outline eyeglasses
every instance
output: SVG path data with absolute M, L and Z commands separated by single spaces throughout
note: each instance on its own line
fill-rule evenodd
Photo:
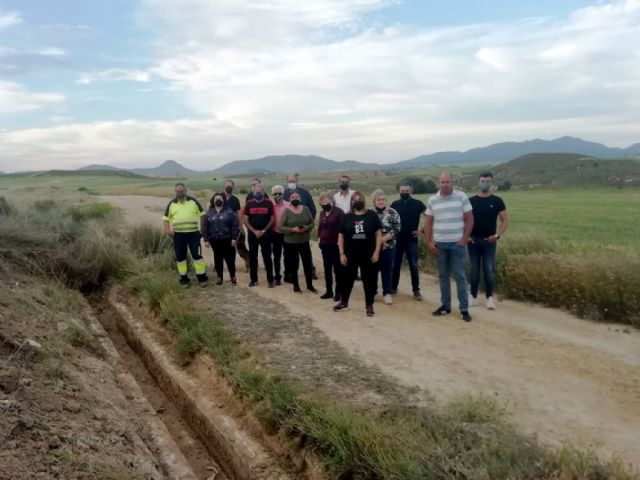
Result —
M 284 195 L 282 193 L 278 193 L 276 192 L 277 193 L 272 193 L 273 196 L 280 196 Z

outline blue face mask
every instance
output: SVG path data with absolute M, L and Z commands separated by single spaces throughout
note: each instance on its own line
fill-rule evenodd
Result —
M 264 200 L 264 194 L 262 193 L 256 193 L 254 196 L 254 197 L 257 202 L 262 202 L 260 201 Z

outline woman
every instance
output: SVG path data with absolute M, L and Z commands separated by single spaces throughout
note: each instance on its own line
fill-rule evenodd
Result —
M 313 293 L 318 293 L 312 283 L 312 259 L 309 241 L 310 241 L 310 233 L 314 226 L 314 220 L 309 208 L 301 204 L 301 195 L 296 191 L 290 194 L 289 204 L 283 211 L 279 227 L 284 236 L 284 246 L 285 270 L 291 277 L 294 292 L 301 293 L 298 278 L 298 271 L 300 259 L 302 260 L 303 268 L 306 282 L 307 290 Z
M 319 246 L 322 252 L 326 290 L 326 292 L 319 298 L 324 299 L 332 299 L 337 302 L 341 299 L 339 282 L 343 276 L 339 273 L 341 269 L 338 246 L 338 238 L 340 226 L 344 215 L 343 210 L 335 206 L 333 197 L 329 192 L 325 192 L 320 195 L 319 200 L 321 211 L 319 216 L 318 233 Z M 335 275 L 335 295 L 333 288 L 333 279 Z
M 382 243 L 381 224 L 378 215 L 374 212 L 366 209 L 365 198 L 361 192 L 354 192 L 351 201 L 351 211 L 344 216 L 340 229 L 338 240 L 338 244 L 341 264 L 345 267 L 344 280 L 341 285 L 341 301 L 333 307 L 334 311 L 339 312 L 348 309 L 349 300 L 358 270 L 360 269 L 365 296 L 365 307 L 366 315 L 370 317 L 374 316 L 373 303 L 377 288 L 377 264 Z
M 225 206 L 225 195 L 222 193 L 215 193 L 210 200 L 210 208 L 202 218 L 202 229 L 206 247 L 211 247 L 214 255 L 214 265 L 218 276 L 217 285 L 222 285 L 223 279 L 224 262 L 226 262 L 232 285 L 237 285 L 235 273 L 236 241 L 239 234 L 239 227 L 238 216 L 232 209 Z
M 395 254 L 396 239 L 400 232 L 401 228 L 401 220 L 398 212 L 394 209 L 387 206 L 385 194 L 381 189 L 376 189 L 372 195 L 372 202 L 380 220 L 381 224 L 381 235 L 382 247 L 380 252 L 379 267 L 383 290 L 383 302 L 388 305 L 393 304 L 391 295 L 392 287 L 392 277 Z

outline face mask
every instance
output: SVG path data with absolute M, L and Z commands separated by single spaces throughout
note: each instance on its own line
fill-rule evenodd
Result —
M 291 190 L 295 190 L 297 188 L 297 184 L 292 182 L 288 183 L 288 188 Z
M 340 184 L 340 189 L 344 191 L 348 190 L 349 188 L 349 184 Z
M 176 196 L 178 199 L 183 199 L 187 197 L 186 192 L 178 192 L 177 191 Z
M 229 186 L 228 186 L 226 187 L 225 188 L 225 192 L 231 194 L 233 191 L 233 187 Z
M 291 201 L 291 205 L 295 207 L 298 207 L 300 205 L 300 201 L 299 199 L 295 199 Z
M 385 207 L 380 208 L 376 207 L 376 210 L 380 213 L 384 212 L 385 208 Z
M 353 209 L 357 211 L 360 211 L 364 209 L 364 202 L 362 201 L 357 201 L 353 202 Z
M 217 199 L 216 201 L 215 199 L 214 205 L 217 207 L 222 207 L 224 203 L 221 199 Z
M 480 183 L 479 188 L 480 191 L 484 193 L 485 193 L 489 192 L 491 188 L 491 184 L 489 183 Z
M 399 194 L 401 199 L 406 201 L 407 200 L 410 198 L 410 193 L 404 192 Z
M 321 205 L 322 209 L 326 212 L 329 212 L 331 210 L 332 206 L 331 204 L 324 204 L 326 205 Z
M 264 200 L 264 194 L 262 193 L 256 193 L 254 196 L 255 199 L 258 203 Z

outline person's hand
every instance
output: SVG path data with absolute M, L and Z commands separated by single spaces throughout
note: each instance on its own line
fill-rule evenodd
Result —
M 431 241 L 429 241 L 427 245 L 427 246 L 429 250 L 433 255 L 438 256 L 440 252 L 440 251 L 436 246 L 435 242 Z
M 461 246 L 466 246 L 469 242 L 469 237 L 464 237 L 456 243 Z
M 205 247 L 208 248 L 210 247 L 210 243 L 207 241 L 205 241 L 204 244 Z
M 413 232 L 412 230 L 412 236 L 413 238 L 417 238 L 418 236 L 418 230 L 414 230 Z
M 393 237 L 389 232 L 382 237 L 382 241 L 383 240 L 385 244 L 393 239 Z
M 295 233 L 304 233 L 304 227 L 302 226 L 296 226 L 298 227 L 295 227 L 291 230 Z
M 260 230 L 258 230 L 254 232 L 254 234 L 258 239 L 262 237 L 264 233 L 264 231 Z
M 379 259 L 379 252 L 374 252 L 373 256 L 371 258 L 372 263 L 377 263 Z
M 172 237 L 174 236 L 174 232 L 171 230 L 166 230 L 165 233 L 167 236 Z
M 340 262 L 343 266 L 347 266 L 348 261 L 346 256 L 345 254 L 341 254 L 340 257 Z
M 231 240 L 231 246 L 234 247 L 235 247 L 237 243 L 236 240 Z
M 498 239 L 496 235 L 492 235 L 487 237 L 486 236 L 485 240 L 491 243 L 495 243 Z

